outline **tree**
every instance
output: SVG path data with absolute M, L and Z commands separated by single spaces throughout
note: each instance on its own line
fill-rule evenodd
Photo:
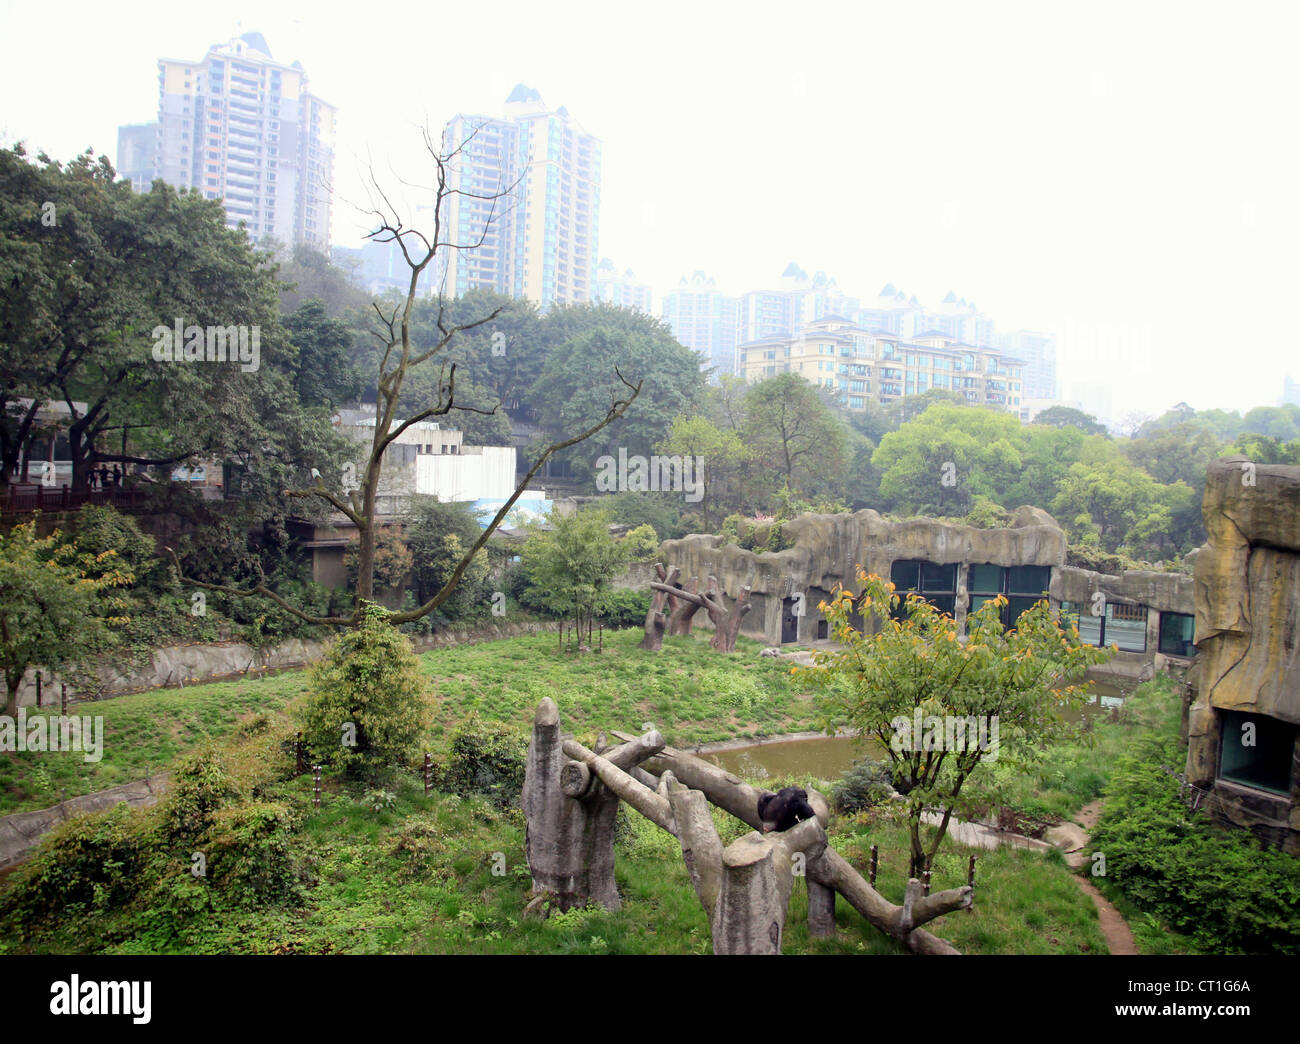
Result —
M 314 756 L 323 763 L 339 765 L 349 776 L 373 777 L 389 766 L 408 761 L 427 722 L 430 707 L 426 685 L 408 639 L 391 626 L 390 613 L 371 601 L 363 606 L 360 626 L 333 641 L 323 658 L 308 670 L 308 697 L 302 717 L 304 738 Z
M 477 516 L 469 503 L 443 503 L 432 497 L 413 497 L 409 508 L 406 540 L 414 558 L 413 584 L 419 601 L 427 601 L 443 587 L 468 548 L 475 542 L 481 530 Z M 443 603 L 440 612 L 450 620 L 472 615 L 474 608 L 482 608 L 488 600 L 487 582 L 489 567 L 486 550 L 480 550 L 451 597 Z
M 1077 428 L 1089 435 L 1106 435 L 1107 431 L 1106 427 L 1089 414 L 1081 410 L 1066 406 L 1056 405 L 1041 411 L 1034 416 L 1033 424 L 1062 428 L 1067 426 Z
M 754 454 L 772 483 L 769 494 L 782 485 L 810 496 L 828 493 L 832 485 L 842 479 L 849 462 L 846 426 L 821 396 L 817 387 L 797 374 L 778 374 L 750 386 L 744 397 L 745 418 L 741 438 Z
M 0 152 L 0 482 L 5 482 L 33 431 L 37 411 L 51 399 L 67 408 L 66 433 L 75 486 L 85 487 L 96 464 L 150 465 L 169 478 L 172 468 L 191 459 L 229 461 L 246 476 L 240 491 L 266 518 L 284 485 L 305 477 L 312 466 L 327 471 L 339 465 L 345 443 L 329 426 L 327 410 L 305 408 L 289 383 L 297 352 L 280 320 L 276 284 L 268 257 L 252 249 L 244 231 L 227 228 L 221 203 L 157 183 L 150 193 L 135 194 L 105 159 L 85 154 L 64 166 L 42 154 L 34 165 L 20 148 Z M 226 360 L 206 359 L 207 350 L 217 351 L 219 338 Z M 183 343 L 171 344 L 178 323 Z
M 284 320 L 289 337 L 297 349 L 288 375 L 300 401 L 307 406 L 322 405 L 332 409 L 357 398 L 362 390 L 362 378 L 353 361 L 353 339 L 351 331 L 345 321 L 329 318 L 325 302 L 317 297 L 304 302 Z
M 59 530 L 44 538 L 37 538 L 35 521 L 16 526 L 8 535 L 0 534 L 0 663 L 6 687 L 5 713 L 11 717 L 16 713 L 19 687 L 28 668 L 39 667 L 54 671 L 81 664 L 110 645 L 112 628 L 126 621 L 112 614 L 115 604 L 106 593 L 131 582 L 131 575 L 113 567 L 114 552 L 109 550 L 95 556 L 63 541 Z
M 976 496 L 984 495 L 999 503 L 1022 472 L 1029 437 L 1013 415 L 1000 411 L 942 403 L 931 406 L 925 413 L 883 437 L 871 460 L 881 473 L 880 497 L 890 510 L 902 513 L 961 517 L 971 510 Z
M 703 402 L 705 385 L 697 354 L 678 343 L 665 323 L 636 310 L 600 305 L 570 305 L 552 310 L 541 325 L 548 346 L 540 376 L 527 395 L 544 438 L 552 439 L 562 432 L 592 425 L 605 410 L 604 404 L 617 390 L 616 373 L 637 373 L 642 387 L 637 403 L 602 433 L 600 441 L 566 455 L 578 480 L 594 485 L 599 457 L 625 450 L 628 456 L 650 456 L 667 434 L 674 416 L 695 412 Z
M 702 462 L 702 468 L 694 473 L 696 481 L 704 483 L 700 503 L 686 505 L 699 511 L 707 531 L 724 516 L 740 509 L 742 505 L 742 476 L 745 465 L 753 456 L 736 432 L 720 429 L 703 416 L 679 416 L 674 418 L 667 435 L 656 447 L 658 453 L 672 457 L 692 458 Z
M 553 511 L 547 516 L 545 526 L 534 524 L 520 554 L 522 568 L 530 584 L 528 601 L 557 615 L 571 619 L 580 645 L 589 643 L 593 621 L 610 608 L 613 591 L 612 582 L 626 566 L 636 548 L 635 543 L 610 536 L 608 513 L 597 510 L 585 510 L 564 517 Z
M 963 811 L 962 788 L 983 766 L 1002 756 L 1029 756 L 1067 733 L 1070 726 L 1060 711 L 1081 706 L 1087 687 L 1073 684 L 1093 664 L 1103 662 L 1110 652 L 1081 643 L 1076 628 L 1063 629 L 1045 600 L 1020 615 L 1011 630 L 1002 625 L 1003 596 L 985 603 L 967 617 L 967 640 L 959 641 L 955 621 L 916 595 L 903 602 L 890 584 L 859 569 L 860 594 L 856 595 L 837 587 L 830 602 L 820 604 L 842 649 L 816 654 L 812 677 L 820 689 L 819 706 L 827 725 L 845 721 L 863 735 L 876 738 L 887 752 L 895 788 L 905 795 L 911 842 L 911 877 L 929 869 L 955 811 Z M 935 809 L 942 817 L 926 842 L 921 815 Z M 869 625 L 861 632 L 851 624 L 855 610 Z
M 365 603 L 373 598 L 377 528 L 376 512 L 385 452 L 412 425 L 468 407 L 457 400 L 456 363 L 446 361 L 446 353 L 458 336 L 493 322 L 500 313 L 497 309 L 477 317 L 455 320 L 449 316 L 447 302 L 439 298 L 432 341 L 418 339 L 414 327 L 420 280 L 427 269 L 451 250 L 472 250 L 482 245 L 490 230 L 496 207 L 503 204 L 515 186 L 484 195 L 469 188 L 452 187 L 452 164 L 466 145 L 464 141 L 448 152 L 440 151 L 426 128 L 423 138 L 433 164 L 436 185 L 431 229 L 427 232 L 407 226 L 390 198 L 376 182 L 371 210 L 377 226 L 370 238 L 377 242 L 395 243 L 411 273 L 406 296 L 386 307 L 374 304 L 378 328 L 372 331 L 379 345 L 375 429 L 359 475 L 359 487 L 344 492 L 340 486 L 327 486 L 322 474 L 311 487 L 285 490 L 285 496 L 326 503 L 344 514 L 358 529 L 358 565 L 355 607 L 350 615 L 315 615 L 294 606 L 260 580 L 251 590 L 184 579 L 189 584 L 236 595 L 256 594 L 268 598 L 307 623 L 354 628 L 361 620 Z M 437 609 L 451 594 L 475 558 L 550 457 L 591 437 L 623 416 L 641 392 L 643 378 L 632 384 L 614 365 L 613 375 L 601 383 L 610 400 L 602 415 L 593 408 L 589 425 L 573 436 L 546 445 L 515 490 L 464 555 L 440 591 L 419 606 L 393 614 L 390 621 L 395 625 L 416 621 Z M 448 209 L 456 195 L 484 201 L 488 212 L 482 233 L 465 242 L 443 238 Z M 404 409 L 403 392 L 408 376 L 434 364 L 440 362 L 436 401 L 410 412 Z M 587 385 L 596 383 L 588 370 Z

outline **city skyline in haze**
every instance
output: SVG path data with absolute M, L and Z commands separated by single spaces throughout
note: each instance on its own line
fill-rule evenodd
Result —
M 1156 415 L 1178 402 L 1240 410 L 1278 402 L 1286 376 L 1300 376 L 1299 335 L 1275 313 L 1297 286 L 1299 144 L 1287 130 L 1300 76 L 1287 54 L 1298 16 L 1285 6 L 1254 4 L 1228 15 L 1197 5 L 1093 5 L 1074 14 L 1029 4 L 844 6 L 793 20 L 785 7 L 664 4 L 645 12 L 575 4 L 413 12 L 377 3 L 356 23 L 274 3 L 224 15 L 139 3 L 130 22 L 106 9 L 83 7 L 57 40 L 58 72 L 44 47 L 46 15 L 7 1 L 0 12 L 7 38 L 33 41 L 0 69 L 0 132 L 66 162 L 89 146 L 115 160 L 116 127 L 156 117 L 158 58 L 195 58 L 238 32 L 262 32 L 279 62 L 301 61 L 316 93 L 338 108 L 333 242 L 356 247 L 367 228 L 365 179 L 371 167 L 384 184 L 428 181 L 420 127 L 435 135 L 455 113 L 498 113 L 516 83 L 537 89 L 550 106 L 565 106 L 602 144 L 599 252 L 662 292 L 701 269 L 730 294 L 770 286 L 790 262 L 834 277 L 845 292 L 869 298 L 888 282 L 935 304 L 951 290 L 996 319 L 1000 330 L 1027 328 L 1056 334 L 1062 398 L 1076 382 L 1110 381 L 1114 417 L 1136 409 Z

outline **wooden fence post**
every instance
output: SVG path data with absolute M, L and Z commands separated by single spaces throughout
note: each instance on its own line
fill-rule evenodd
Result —
M 976 857 L 973 853 L 969 858 L 968 873 L 968 885 L 972 890 L 972 896 L 971 905 L 968 909 L 968 913 L 973 913 L 973 902 L 975 879 Z
M 423 771 L 424 794 L 427 798 L 431 791 L 431 754 L 426 752 L 424 756 Z
M 871 855 L 868 880 L 871 887 L 875 887 L 878 865 L 878 845 L 872 844 L 870 851 Z
M 321 783 L 321 765 L 313 765 L 314 777 L 314 807 L 320 808 Z

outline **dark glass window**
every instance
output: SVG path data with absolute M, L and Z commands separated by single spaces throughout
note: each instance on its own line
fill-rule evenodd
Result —
M 1193 642 L 1195 622 L 1193 615 L 1170 612 L 1160 612 L 1159 653 L 1184 657 L 1194 656 L 1197 650 Z
M 1081 641 L 1086 644 L 1103 647 L 1115 644 L 1122 651 L 1145 652 L 1146 642 L 1147 606 L 1125 603 L 1106 603 L 1104 613 L 1100 615 L 1093 615 L 1090 603 L 1061 602 L 1061 618 L 1063 624 L 1073 623 L 1078 629 Z
M 972 564 L 968 572 L 969 613 L 974 613 L 981 605 L 1001 594 L 1009 599 L 1002 612 L 1002 622 L 1005 628 L 1012 628 L 1021 614 L 1034 606 L 1047 593 L 1051 574 L 1050 567 L 1030 566 L 1005 567 L 991 564 Z
M 1219 777 L 1236 783 L 1289 795 L 1296 726 L 1268 716 L 1234 711 L 1220 711 L 1222 729 Z
M 897 619 L 905 618 L 905 604 L 907 593 L 918 593 L 942 612 L 952 616 L 955 611 L 955 600 L 957 568 L 956 564 L 940 564 L 917 560 L 899 560 L 891 564 L 891 580 L 894 584 L 896 592 L 902 600 L 892 615 Z

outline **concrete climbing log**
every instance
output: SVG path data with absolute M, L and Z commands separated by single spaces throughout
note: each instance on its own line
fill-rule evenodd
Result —
M 526 764 L 522 803 L 526 819 L 526 850 L 535 893 L 550 892 L 562 909 L 585 906 L 592 899 L 611 911 L 621 908 L 615 884 L 613 838 L 619 797 L 599 783 L 589 766 L 571 761 L 565 753 L 557 706 L 551 698 L 544 698 L 537 708 Z M 633 738 L 602 755 L 590 754 L 608 764 L 631 767 L 647 755 L 661 749 L 664 741 L 656 732 Z
M 619 910 L 621 905 L 615 885 L 613 839 L 618 797 L 604 788 L 595 788 L 585 800 L 570 798 L 563 789 L 573 776 L 561 777 L 568 759 L 563 751 L 558 710 L 551 698 L 544 698 L 538 706 L 527 756 L 522 802 L 526 820 L 526 851 L 534 892 L 550 892 L 562 910 L 584 906 L 592 899 L 608 910 Z
M 834 893 L 839 892 L 870 924 L 919 953 L 958 954 L 951 944 L 921 929 L 921 925 L 949 911 L 970 907 L 974 890 L 966 886 L 941 892 L 901 907 L 888 901 L 866 882 L 847 860 L 828 847 L 817 859 L 809 858 L 806 867 L 809 890 L 810 932 L 815 936 L 830 936 L 834 930 Z M 762 821 L 757 808 L 758 798 L 764 793 L 717 766 L 671 747 L 665 747 L 661 753 L 646 760 L 641 767 L 650 774 L 672 773 L 678 781 L 704 794 L 707 800 L 761 831 Z M 823 828 L 830 822 L 826 799 L 814 790 L 808 790 L 808 800 Z M 612 733 L 620 739 L 631 738 L 620 732 Z M 786 834 L 806 825 L 801 823 Z

